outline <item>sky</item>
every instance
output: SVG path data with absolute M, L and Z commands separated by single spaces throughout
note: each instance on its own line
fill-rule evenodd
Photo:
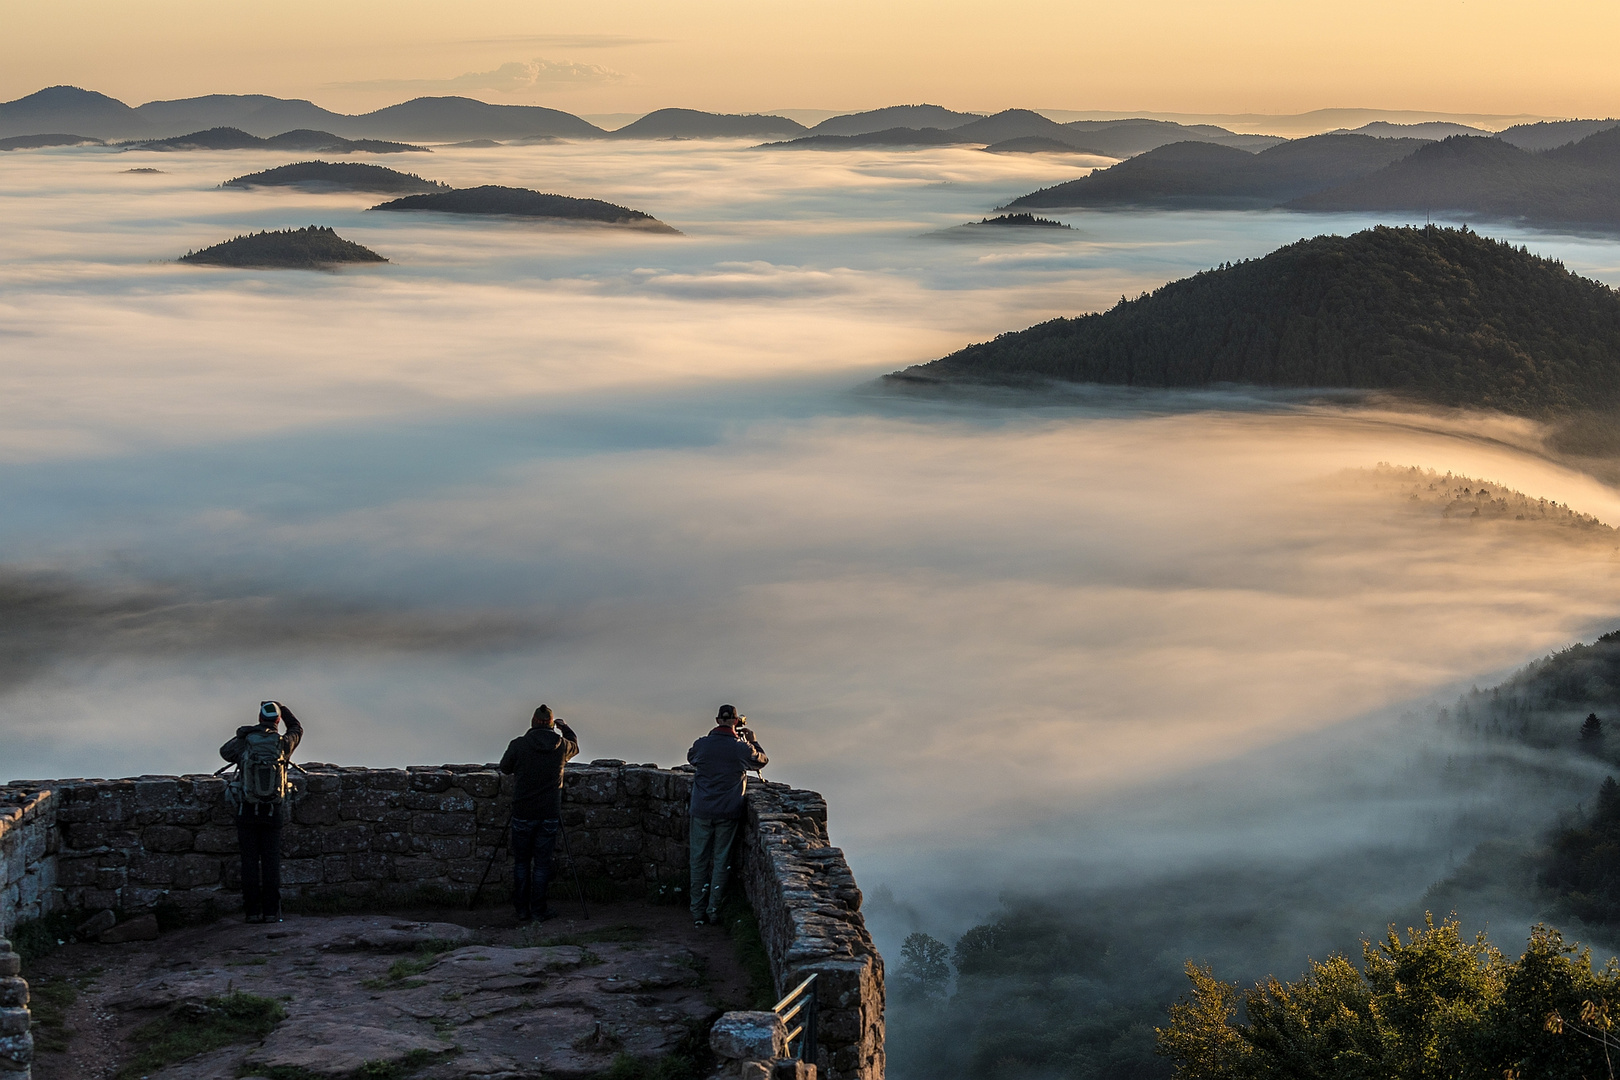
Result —
M 62 82 L 98 90 L 131 103 L 212 93 L 257 93 L 306 98 L 333 109 L 358 112 L 422 94 L 464 94 L 490 101 L 546 105 L 584 114 L 631 113 L 673 106 L 719 111 L 850 110 L 924 101 L 976 112 L 1005 108 L 1288 114 L 1335 106 L 1471 114 L 1604 117 L 1620 113 L 1620 80 L 1612 53 L 1620 34 L 1620 6 L 1601 0 L 1554 0 L 1534 5 L 1504 0 L 1368 0 L 1357 4 L 1262 0 L 1151 0 L 1130 4 L 1067 0 L 1016 0 L 994 5 L 953 0 L 775 2 L 603 0 L 590 4 L 497 0 L 465 2 L 310 0 L 243 6 L 193 0 L 62 0 L 44 5 L 5 0 L 0 5 L 0 99 L 7 100 Z

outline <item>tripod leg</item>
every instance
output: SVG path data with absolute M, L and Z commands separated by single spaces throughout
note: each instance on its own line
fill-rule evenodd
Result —
M 568 861 L 571 873 L 575 881 L 577 894 L 581 904 L 584 919 L 589 920 L 589 911 L 576 863 L 572 856 L 566 829 L 559 819 L 559 829 L 563 843 L 564 853 Z
M 469 903 L 469 911 L 475 909 L 493 866 L 500 853 L 508 844 L 512 819 L 510 814 L 508 821 L 503 829 L 500 837 L 491 854 L 479 883 Z

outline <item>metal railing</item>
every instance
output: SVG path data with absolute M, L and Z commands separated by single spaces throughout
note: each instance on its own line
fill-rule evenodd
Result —
M 787 1036 L 788 1056 L 812 1064 L 816 1063 L 818 998 L 816 985 L 819 974 L 814 972 L 773 1007 L 772 1011 L 778 1015 L 786 1026 L 799 1019 L 799 1026 L 789 1028 Z M 798 1051 L 794 1053 L 793 1044 L 798 1039 Z

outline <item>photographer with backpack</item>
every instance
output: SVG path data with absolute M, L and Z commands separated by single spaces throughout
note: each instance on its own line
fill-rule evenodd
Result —
M 257 724 L 238 728 L 235 736 L 220 748 L 221 757 L 238 768 L 227 781 L 226 796 L 235 808 L 240 853 L 244 912 L 248 923 L 281 922 L 280 887 L 280 848 L 283 806 L 291 789 L 288 773 L 291 756 L 301 740 L 304 728 L 290 709 L 275 700 L 261 703 Z M 284 735 L 277 730 L 283 720 L 287 727 Z

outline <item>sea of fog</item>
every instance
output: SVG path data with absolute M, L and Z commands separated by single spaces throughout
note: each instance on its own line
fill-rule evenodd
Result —
M 1095 159 L 964 151 L 758 152 L 740 144 L 653 142 L 458 149 L 368 159 L 461 186 L 497 182 L 611 200 L 651 213 L 685 235 L 367 212 L 371 195 L 219 189 L 221 180 L 292 160 L 284 154 L 62 150 L 0 154 L 0 780 L 213 770 L 218 744 L 268 696 L 286 700 L 307 723 L 302 758 L 370 765 L 494 760 L 541 700 L 577 726 L 585 756 L 676 764 L 722 701 L 750 715 L 778 778 L 828 794 L 833 830 L 867 889 L 888 886 L 884 944 L 909 927 L 949 934 L 984 916 L 1002 891 L 1046 874 L 1104 882 L 1228 858 L 1326 857 L 1399 834 L 1427 852 L 1416 882 L 1459 853 L 1419 837 L 1460 813 L 1453 795 L 1392 799 L 1383 780 L 1435 748 L 1412 711 L 1620 621 L 1617 543 L 1567 541 L 1544 530 L 1478 529 L 1417 512 L 1362 471 L 1384 462 L 1485 478 L 1620 524 L 1620 494 L 1541 455 L 1532 424 L 1463 416 L 1421 417 L 1272 395 L 1078 392 L 1043 402 L 1003 395 L 928 397 L 883 389 L 876 375 L 1042 319 L 1096 309 L 1183 275 L 1321 232 L 1353 232 L 1372 218 L 1261 213 L 1061 213 L 1073 231 L 933 237 L 1024 192 L 1076 176 Z M 388 257 L 389 265 L 337 273 L 241 271 L 176 265 L 176 256 L 250 230 L 324 224 Z M 1620 245 L 1611 239 L 1484 228 L 1611 283 L 1620 282 Z

